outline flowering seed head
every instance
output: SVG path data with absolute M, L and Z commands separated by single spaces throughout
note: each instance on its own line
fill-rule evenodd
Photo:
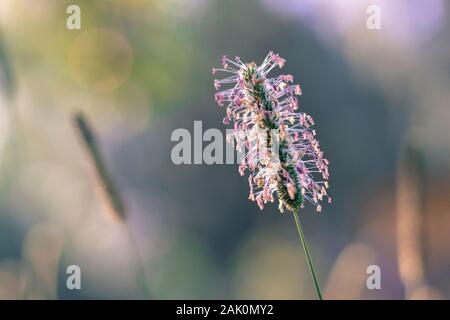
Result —
M 325 197 L 331 202 L 327 194 L 329 174 L 328 169 L 329 161 L 324 158 L 315 133 L 311 128 L 314 124 L 312 117 L 306 113 L 298 112 L 298 100 L 296 96 L 302 93 L 300 85 L 292 85 L 293 75 L 281 75 L 271 78 L 267 75 L 276 66 L 282 68 L 287 60 L 270 51 L 260 66 L 253 62 L 244 64 L 238 56 L 233 61 L 226 56 L 222 57 L 222 68 L 213 68 L 213 74 L 219 72 L 228 73 L 227 77 L 213 82 L 216 90 L 224 89 L 215 93 L 215 99 L 219 106 L 226 106 L 226 116 L 223 120 L 224 124 L 233 124 L 233 132 L 229 138 L 233 139 L 238 151 L 246 150 L 238 170 L 242 176 L 247 169 L 250 173 L 249 180 L 250 190 L 249 200 L 256 201 L 261 210 L 266 203 L 275 201 L 273 195 L 275 192 L 279 201 L 279 209 L 283 212 L 285 208 L 291 211 L 296 211 L 304 206 L 305 200 L 315 205 L 317 211 L 321 211 L 320 203 Z

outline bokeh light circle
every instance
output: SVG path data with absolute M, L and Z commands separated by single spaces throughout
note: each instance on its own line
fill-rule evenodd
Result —
M 104 28 L 95 28 L 83 32 L 75 39 L 69 50 L 68 57 L 68 65 L 71 75 L 78 85 L 87 90 L 100 93 L 110 92 L 116 89 L 126 82 L 130 75 L 133 63 L 133 52 L 128 42 L 123 35 L 116 31 Z

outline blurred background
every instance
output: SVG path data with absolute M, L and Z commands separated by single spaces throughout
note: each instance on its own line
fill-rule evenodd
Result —
M 200 0 L 106 0 L 102 1 L 0 0 L 0 299 L 133 299 L 315 299 L 315 293 L 291 215 L 279 213 L 276 205 L 269 205 L 261 213 L 255 203 L 248 201 L 248 179 L 239 176 L 237 165 L 174 165 L 171 160 L 171 132 L 178 127 L 192 131 L 194 120 L 203 120 L 203 130 L 214 127 L 225 131 L 222 121 L 224 110 L 215 106 L 212 67 L 219 66 L 222 54 L 239 55 L 243 61 L 261 61 L 270 49 L 288 60 L 283 73 L 292 73 L 303 90 L 299 107 L 314 117 L 321 146 L 330 162 L 330 194 L 334 200 L 318 214 L 309 206 L 300 214 L 326 299 L 437 299 L 450 297 L 450 142 L 450 25 L 448 1 L 440 0 L 419 1 L 273 0 L 228 1 Z M 73 113 L 82 111 L 95 130 L 104 160 L 128 210 L 125 222 L 110 217 L 89 156 L 73 123 Z M 81 7 L 81 30 L 66 29 L 67 7 L 73 3 Z M 82 290 L 69 290 L 66 286 L 68 265 L 80 266 Z M 368 290 L 366 267 L 377 264 L 381 270 L 381 290 Z M 367 6 L 375 4 L 381 9 L 381 30 L 367 29 Z

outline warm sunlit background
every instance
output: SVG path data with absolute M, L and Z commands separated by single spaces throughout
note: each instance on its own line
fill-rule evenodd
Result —
M 239 55 L 243 60 L 260 62 L 270 49 L 287 59 L 286 69 L 303 88 L 299 107 L 314 117 L 321 146 L 331 163 L 330 193 L 334 200 L 318 214 L 309 206 L 300 214 L 326 298 L 373 299 L 450 298 L 450 18 L 450 8 L 446 0 L 373 0 L 363 1 L 331 0 L 253 0 L 249 1 L 177 0 L 85 0 L 0 0 L 0 298 L 52 299 L 101 298 L 315 299 L 315 294 L 291 215 L 279 213 L 275 204 L 260 212 L 255 203 L 248 201 L 247 179 L 239 176 L 237 165 L 173 165 L 170 158 L 172 130 L 180 127 L 192 131 L 194 120 L 203 120 L 203 128 L 226 128 L 221 124 L 225 112 L 214 104 L 211 67 L 219 65 L 222 54 Z M 73 113 L 82 110 L 97 133 L 104 160 L 126 204 L 128 215 L 124 224 L 111 218 L 97 185 L 91 162 L 73 124 Z M 72 3 L 81 6 L 81 30 L 66 29 L 66 7 Z M 66 289 L 66 267 L 78 264 L 82 275 L 82 290 Z M 366 289 L 366 267 L 377 264 L 381 269 L 381 290 Z M 381 30 L 368 30 L 366 8 L 373 3 L 381 7 Z

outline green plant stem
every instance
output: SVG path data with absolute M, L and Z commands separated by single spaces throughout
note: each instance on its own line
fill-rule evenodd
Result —
M 296 211 L 293 212 L 293 213 L 297 229 L 305 254 L 308 264 L 312 279 L 319 299 L 323 301 L 323 299 L 314 268 L 305 237 L 300 223 L 300 220 Z

